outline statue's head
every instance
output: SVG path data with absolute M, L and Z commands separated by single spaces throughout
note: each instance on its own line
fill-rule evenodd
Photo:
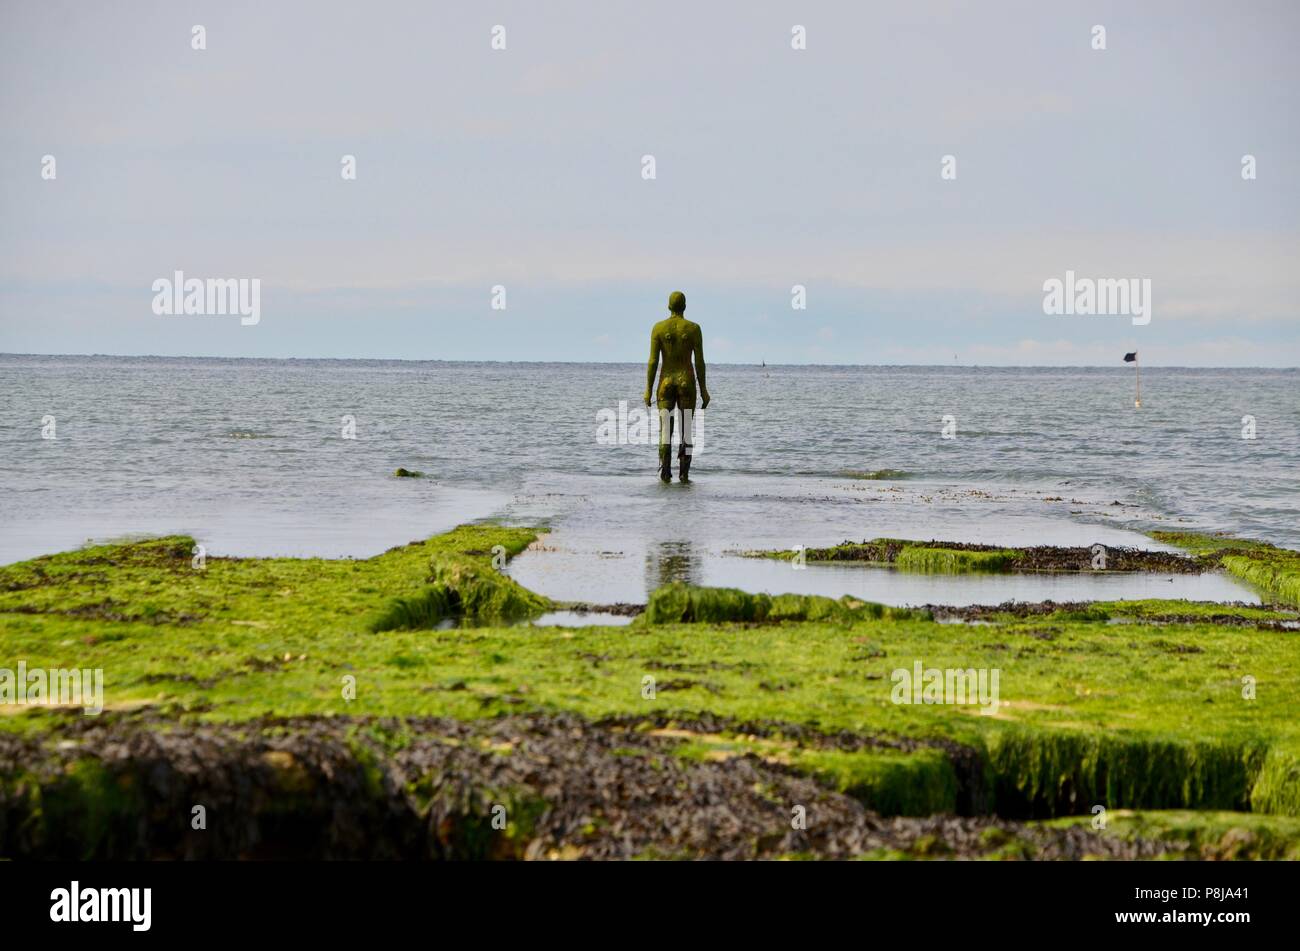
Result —
M 684 293 L 680 291 L 674 291 L 669 296 L 668 301 L 668 305 L 670 312 L 676 315 L 684 314 L 686 306 L 686 299 Z

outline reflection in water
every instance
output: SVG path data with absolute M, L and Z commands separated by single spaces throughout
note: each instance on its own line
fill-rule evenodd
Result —
M 690 584 L 699 584 L 699 576 L 700 568 L 698 556 L 690 541 L 668 541 L 653 543 L 646 551 L 645 583 L 647 593 L 674 581 L 680 581 Z

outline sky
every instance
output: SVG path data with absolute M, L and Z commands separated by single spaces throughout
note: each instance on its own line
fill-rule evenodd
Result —
M 624 2 L 79 2 L 0 0 L 0 352 L 197 356 L 642 361 L 670 290 L 683 289 L 711 360 L 725 363 L 1111 365 L 1135 348 L 1150 366 L 1300 366 L 1299 6 L 1293 2 Z M 1151 280 L 1151 318 L 1044 314 L 1044 283 L 1069 271 L 1083 278 Z M 187 278 L 259 280 L 260 318 L 155 314 L 153 283 L 180 270 Z M 355 156 L 356 179 L 342 177 L 344 155 Z M 1242 178 L 1243 155 L 1254 156 L 1255 178 Z M 792 307 L 794 286 L 805 288 L 805 308 Z

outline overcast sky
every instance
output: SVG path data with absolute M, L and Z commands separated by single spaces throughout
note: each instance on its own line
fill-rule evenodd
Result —
M 1148 365 L 1300 365 L 1299 4 L 1292 2 L 610 2 L 62 2 L 0 0 L 0 352 L 539 360 L 641 360 L 670 290 L 684 289 L 710 358 L 721 362 L 1111 365 L 1135 347 Z M 1152 321 L 1043 314 L 1043 282 L 1070 269 L 1082 276 L 1152 280 Z M 152 283 L 179 270 L 188 277 L 260 279 L 261 319 L 155 316 Z M 807 309 L 791 309 L 792 285 L 807 287 Z M 341 157 L 356 155 L 356 181 L 341 178 Z M 956 180 L 940 178 L 942 156 L 956 156 Z M 1256 156 L 1257 179 L 1242 180 L 1244 154 Z M 493 285 L 506 287 L 506 310 L 491 309 Z M 806 27 L 806 50 L 791 49 L 793 26 Z M 1093 50 L 1093 25 L 1106 27 L 1106 50 Z M 193 25 L 206 28 L 206 50 L 192 49 Z M 495 25 L 505 26 L 506 50 L 490 48 Z M 642 155 L 654 155 L 656 178 L 643 179 Z M 43 156 L 55 156 L 56 178 L 42 178 Z

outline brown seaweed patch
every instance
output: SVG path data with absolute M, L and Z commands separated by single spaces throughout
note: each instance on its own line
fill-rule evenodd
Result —
M 909 558 L 924 563 L 923 553 L 966 553 L 985 556 L 972 561 L 982 570 L 997 570 L 1010 572 L 1065 571 L 1151 572 L 1193 574 L 1207 570 L 1204 562 L 1176 553 L 1117 546 L 1105 546 L 1104 569 L 1094 568 L 1095 555 L 1093 546 L 1030 546 L 1011 549 L 999 546 L 935 540 L 923 541 L 881 538 L 862 542 L 846 541 L 830 548 L 808 549 L 804 552 L 807 561 L 855 561 L 882 564 L 904 564 Z
M 730 757 L 725 763 L 691 760 L 673 754 L 683 740 L 649 730 L 596 724 L 568 715 L 511 716 L 492 720 L 320 718 L 266 719 L 233 725 L 177 725 L 154 714 L 111 714 L 91 721 L 69 716 L 46 736 L 0 735 L 0 856 L 23 858 L 104 859 L 555 858 L 618 859 L 641 857 L 745 859 L 794 855 L 839 858 L 886 853 L 931 857 L 1138 858 L 1159 855 L 1169 847 L 1156 842 L 1102 836 L 1086 828 L 1055 829 L 991 817 L 883 818 L 855 799 L 780 764 L 754 756 Z M 188 819 L 195 802 L 227 820 L 194 832 Z M 811 817 L 806 829 L 793 828 L 790 811 L 797 804 Z

